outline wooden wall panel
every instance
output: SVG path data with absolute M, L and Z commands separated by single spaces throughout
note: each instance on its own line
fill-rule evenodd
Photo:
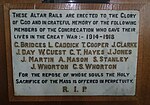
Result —
M 42 0 L 0 0 L 0 3 L 41 3 Z M 150 2 L 150 0 L 110 0 L 110 3 L 120 3 L 118 4 L 125 3 L 143 3 Z
M 2 4 L 5 3 L 9 3 L 9 0 L 0 0 L 1 5 Z
M 145 24 L 144 24 L 145 26 L 143 30 L 144 39 L 143 48 L 144 46 L 143 55 L 143 71 L 142 76 L 143 74 L 142 79 L 143 79 L 142 82 L 143 80 L 142 85 L 142 93 L 141 97 L 142 103 L 144 105 L 150 105 L 150 3 L 149 3 L 142 9 L 146 12 L 142 14 L 146 14 L 143 18 L 143 20 Z
M 150 0 L 110 0 L 110 3 L 139 3 L 142 2 L 140 3 L 149 2 Z M 10 3 L 41 3 L 42 0 L 0 0 L 1 1 L 5 2 L 3 1 L 7 2 L 6 1 Z
M 3 103 L 8 102 L 8 92 L 6 91 L 8 91 L 7 87 L 8 89 L 7 84 L 7 80 L 6 69 L 7 71 L 6 64 L 6 56 L 5 47 L 6 49 L 5 45 L 5 41 L 4 28 L 4 24 L 3 13 L 4 15 L 3 9 L 3 5 L 0 5 L 0 105 L 3 105 Z
M 42 0 L 11 0 L 8 2 L 13 3 L 41 3 Z
M 150 0 L 110 0 L 110 3 L 145 3 L 150 1 Z

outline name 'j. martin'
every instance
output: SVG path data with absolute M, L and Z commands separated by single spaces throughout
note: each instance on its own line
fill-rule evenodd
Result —
M 58 69 L 63 70 L 68 70 L 70 67 L 74 69 L 102 69 L 100 70 L 109 69 L 117 69 L 117 62 L 126 62 L 128 61 L 128 57 L 105 57 L 101 56 L 96 58 L 94 56 L 93 58 L 93 62 L 98 62 L 96 63 L 89 63 L 90 61 L 88 57 L 60 57 L 57 62 L 58 63 L 53 63 L 56 62 L 53 57 L 34 57 L 30 56 L 32 57 L 27 57 L 28 59 L 28 61 L 27 61 L 25 57 L 24 56 L 22 60 L 21 61 L 21 62 L 30 62 L 32 63 L 31 67 L 32 65 L 31 69 L 46 70 L 54 70 Z M 106 63 L 107 61 L 108 63 L 108 64 Z M 71 65 L 69 64 L 72 63 Z M 79 63 L 80 61 L 80 65 Z M 100 62 L 102 63 L 99 63 Z

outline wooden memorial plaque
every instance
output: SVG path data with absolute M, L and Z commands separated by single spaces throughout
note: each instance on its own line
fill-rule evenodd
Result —
M 149 23 L 148 17 L 150 17 L 148 13 L 148 3 L 122 3 L 118 4 L 114 2 L 107 4 L 75 4 L 71 3 L 57 4 L 9 4 L 5 5 L 5 23 L 6 38 L 7 64 L 9 92 L 9 97 L 11 101 L 78 101 L 128 101 L 130 105 L 132 102 L 139 103 L 142 98 L 142 91 L 146 91 L 143 86 L 144 81 L 148 86 L 148 76 L 147 71 L 143 62 L 146 62 L 143 56 L 148 56 L 148 49 L 145 49 L 144 45 L 149 43 L 147 36 L 150 32 L 148 28 L 144 27 L 149 27 Z

